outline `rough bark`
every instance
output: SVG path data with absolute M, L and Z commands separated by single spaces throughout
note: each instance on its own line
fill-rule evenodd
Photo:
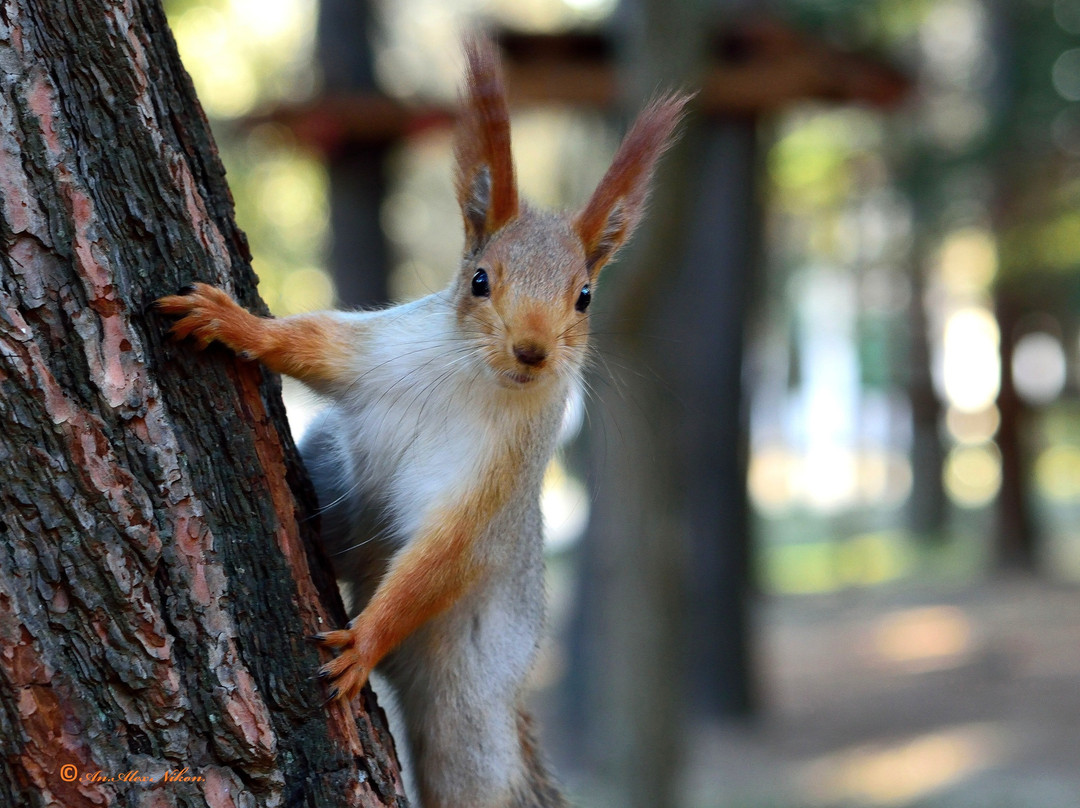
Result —
M 147 308 L 153 299 L 199 280 L 224 286 L 248 307 L 263 311 L 216 150 L 156 0 L 0 0 L 0 469 L 0 805 L 356 805 L 404 805 L 400 778 L 384 718 L 367 691 L 363 713 L 324 707 L 322 687 L 310 679 L 322 660 L 305 636 L 344 619 L 322 555 L 312 548 L 314 501 L 284 421 L 277 380 L 219 350 L 197 353 L 165 338 L 168 323 Z M 182 770 L 186 779 L 164 783 L 167 773 Z

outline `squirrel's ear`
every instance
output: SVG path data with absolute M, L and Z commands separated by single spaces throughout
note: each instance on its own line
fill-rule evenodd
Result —
M 685 106 L 692 96 L 683 94 L 671 94 L 652 101 L 637 118 L 616 154 L 611 165 L 585 207 L 574 219 L 574 226 L 584 246 L 589 274 L 593 277 L 626 241 L 642 217 L 652 175 L 658 158 L 674 140 L 674 133 L 682 117 Z
M 489 39 L 474 37 L 465 40 L 465 51 L 467 66 L 465 95 L 455 136 L 456 192 L 464 220 L 468 252 L 477 252 L 490 236 L 519 214 L 519 202 L 510 145 L 510 125 L 506 96 L 495 46 Z

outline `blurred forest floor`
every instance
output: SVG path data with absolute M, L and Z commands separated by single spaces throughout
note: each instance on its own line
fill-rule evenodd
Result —
M 1076 589 L 1028 577 L 1003 577 L 966 590 L 866 588 L 833 595 L 768 598 L 757 611 L 759 680 L 763 684 L 761 717 L 753 723 L 701 730 L 693 743 L 686 805 L 701 808 L 807 808 L 814 806 L 900 806 L 915 808 L 1074 808 L 1080 804 L 1080 605 Z

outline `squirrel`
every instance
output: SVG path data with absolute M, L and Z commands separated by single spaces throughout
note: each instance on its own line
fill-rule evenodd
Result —
M 259 317 L 241 308 L 225 291 L 202 283 L 157 301 L 159 311 L 181 317 L 171 328 L 175 339 L 194 338 L 201 349 L 216 341 L 271 370 L 299 379 L 331 402 L 310 428 L 299 447 L 322 506 L 324 540 L 339 580 L 349 583 L 354 617 L 347 628 L 318 635 L 323 645 L 341 652 L 319 672 L 332 683 L 331 698 L 353 699 L 377 665 L 395 691 L 404 719 L 417 790 L 423 808 L 552 808 L 567 805 L 539 759 L 522 693 L 541 637 L 545 612 L 540 497 L 542 477 L 553 453 L 567 401 L 583 370 L 589 335 L 588 310 L 598 275 L 642 219 L 653 169 L 675 134 L 689 96 L 673 93 L 656 99 L 638 116 L 586 206 L 574 214 L 540 211 L 520 200 L 512 161 L 507 100 L 495 46 L 484 37 L 466 38 L 467 83 L 454 139 L 455 189 L 466 232 L 462 261 L 448 289 L 411 302 L 375 311 L 310 313 L 275 319 Z

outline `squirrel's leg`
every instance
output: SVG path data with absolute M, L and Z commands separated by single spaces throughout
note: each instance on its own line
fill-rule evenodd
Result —
M 425 520 L 425 525 L 397 554 L 368 604 L 347 629 L 323 633 L 318 637 L 325 645 L 341 649 L 341 655 L 322 667 L 322 675 L 333 680 L 335 697 L 351 699 L 358 693 L 374 667 L 406 638 L 433 617 L 443 612 L 462 596 L 479 577 L 483 563 L 475 548 L 476 540 L 506 497 L 505 487 L 495 482 L 491 486 L 477 485 L 475 491 L 454 505 L 438 509 Z
M 527 719 L 519 707 L 543 628 L 544 588 L 539 566 L 540 537 L 528 530 L 515 536 L 525 554 L 501 559 L 498 568 L 482 578 L 454 605 L 411 635 L 380 667 L 394 686 L 408 731 L 415 783 L 424 808 L 552 808 L 563 805 L 549 782 Z M 536 511 L 526 519 L 539 530 L 539 515 Z
M 163 313 L 182 316 L 170 331 L 179 338 L 193 336 L 202 349 L 217 340 L 244 358 L 258 360 L 271 370 L 291 376 L 318 388 L 332 387 L 348 380 L 351 372 L 350 357 L 356 354 L 358 323 L 344 322 L 340 316 L 330 313 L 306 314 L 274 319 L 256 316 L 242 308 L 224 291 L 206 284 L 196 283 L 189 294 L 162 297 L 155 305 Z

